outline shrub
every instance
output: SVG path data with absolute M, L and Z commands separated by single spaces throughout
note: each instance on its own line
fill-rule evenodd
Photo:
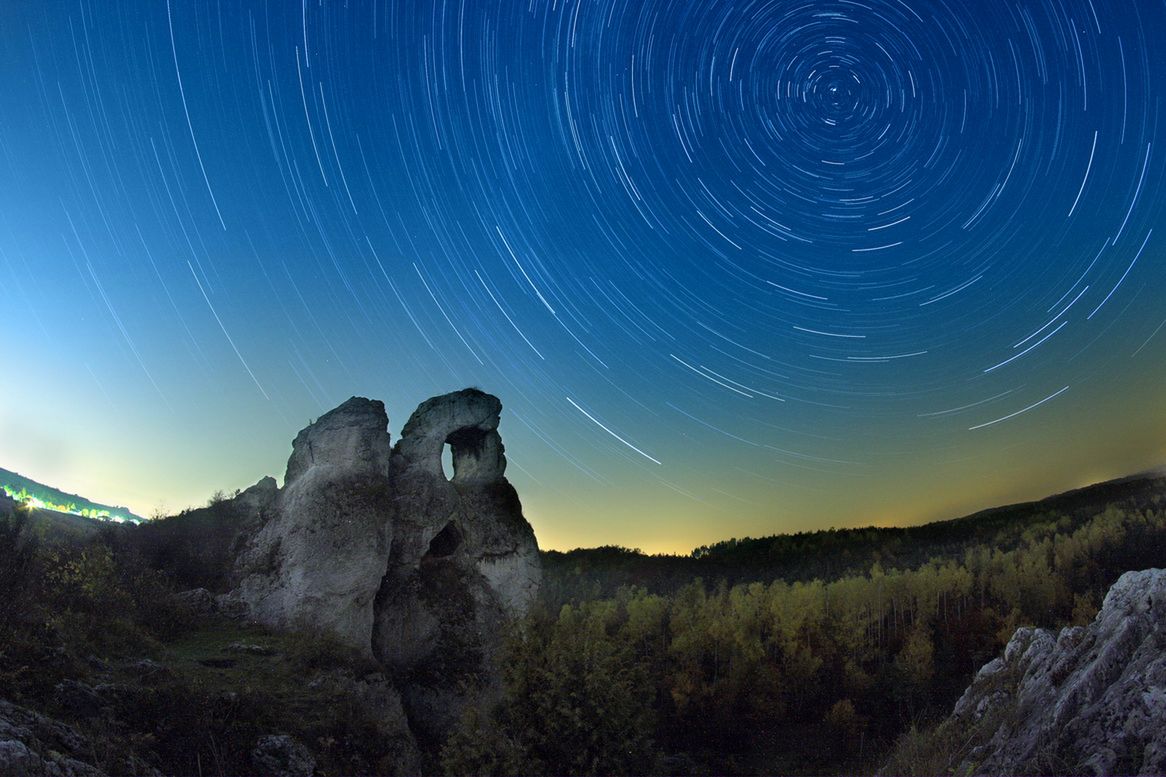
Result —
M 0 558 L 3 562 L 0 566 L 0 631 L 8 631 L 14 618 L 24 613 L 28 607 L 32 584 L 35 577 L 35 562 L 38 550 L 36 538 L 28 531 L 28 516 L 26 511 L 17 509 L 0 514 Z

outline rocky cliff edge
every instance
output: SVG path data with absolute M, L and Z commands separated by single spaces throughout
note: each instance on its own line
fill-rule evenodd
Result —
M 949 723 L 968 733 L 975 744 L 955 773 L 963 774 L 1166 774 L 1166 570 L 1152 569 L 1124 573 L 1109 591 L 1095 620 L 1090 625 L 1063 629 L 1059 633 L 1037 628 L 1019 628 L 1000 656 L 983 667 L 955 707 Z

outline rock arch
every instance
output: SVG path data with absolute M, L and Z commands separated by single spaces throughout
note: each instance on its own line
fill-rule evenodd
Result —
M 495 397 L 476 389 L 466 389 L 430 399 L 420 405 L 403 428 L 394 452 L 402 457 L 404 464 L 412 471 L 444 476 L 441 464 L 442 447 L 448 443 L 453 451 L 454 483 L 481 484 L 497 482 L 503 480 L 506 464 L 501 438 L 497 431 L 502 403 Z

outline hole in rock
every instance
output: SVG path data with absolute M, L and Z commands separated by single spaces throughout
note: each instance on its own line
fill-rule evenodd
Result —
M 441 462 L 443 473 L 447 480 L 452 480 L 455 471 L 453 464 L 453 453 L 452 446 L 447 442 L 442 449 Z
M 466 466 L 471 472 L 476 469 L 477 462 L 485 449 L 487 432 L 475 427 L 465 427 L 455 431 L 448 436 L 443 451 L 443 469 L 448 479 L 453 480 L 457 477 L 459 470 Z M 445 452 L 451 452 L 451 457 L 447 465 L 445 456 Z
M 431 540 L 426 556 L 430 558 L 443 558 L 452 555 L 460 545 L 462 538 L 460 532 L 451 521 Z
M 446 443 L 453 448 L 456 455 L 463 455 L 477 457 L 481 455 L 484 446 L 487 433 L 481 429 L 473 427 L 465 427 L 450 434 L 447 438 Z

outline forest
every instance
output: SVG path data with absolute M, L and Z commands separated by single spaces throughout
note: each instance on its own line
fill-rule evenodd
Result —
M 728 543 L 718 548 L 698 550 L 691 559 L 650 557 L 618 547 L 584 554 L 577 576 L 563 558 L 552 561 L 543 608 L 516 626 L 507 644 L 503 701 L 492 709 L 470 711 L 442 753 L 446 773 L 691 774 L 797 774 L 927 770 L 911 762 L 908 744 L 947 713 L 979 667 L 997 654 L 1018 626 L 1084 624 L 1093 618 L 1108 587 L 1126 570 L 1159 565 L 1166 554 L 1166 517 L 1159 483 L 1144 490 L 1127 487 L 999 511 L 913 530 L 864 530 Z M 735 573 L 770 578 L 732 584 L 725 579 L 697 578 L 675 587 L 677 569 L 695 570 L 710 556 L 786 551 L 800 546 L 802 579 L 785 579 L 781 565 L 740 564 Z M 812 569 L 839 564 L 840 548 L 850 549 L 848 571 L 833 577 L 810 576 Z M 588 596 L 610 584 L 605 569 L 617 580 L 640 579 L 641 585 L 620 584 L 610 596 Z M 915 565 L 895 564 L 930 548 L 937 554 Z

